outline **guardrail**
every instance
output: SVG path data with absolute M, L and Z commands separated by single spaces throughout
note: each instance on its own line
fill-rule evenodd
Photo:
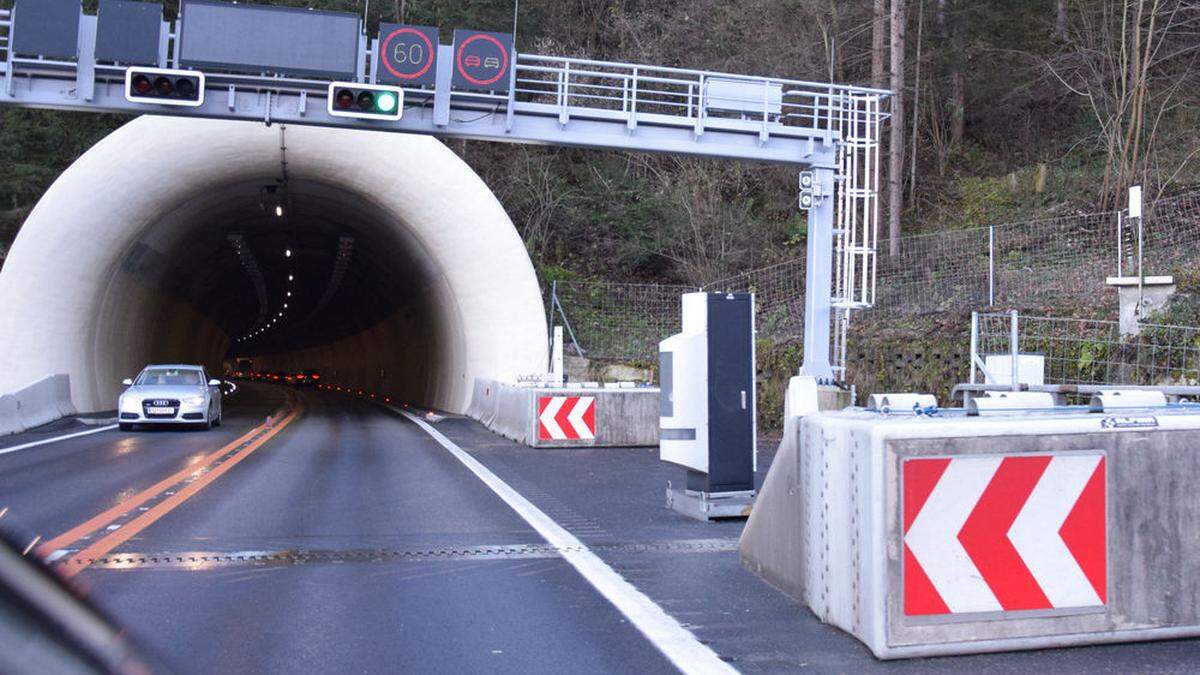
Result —
M 888 97 L 888 91 L 834 84 L 564 57 L 518 54 L 512 96 L 519 111 L 557 115 L 562 125 L 577 117 L 625 122 L 631 130 L 646 122 L 693 127 L 698 135 L 709 127 L 762 133 L 764 139 L 771 134 L 807 136 L 819 131 L 835 139 L 846 116 L 854 108 L 853 97 Z M 876 119 L 887 117 L 876 108 Z

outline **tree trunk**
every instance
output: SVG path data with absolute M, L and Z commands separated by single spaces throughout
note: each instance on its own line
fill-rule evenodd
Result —
M 962 143 L 965 131 L 965 77 L 960 67 L 956 65 L 950 74 L 951 82 L 952 114 L 951 129 L 952 142 L 957 145 Z
M 894 256 L 899 254 L 901 227 L 901 217 L 903 210 L 903 179 L 905 151 L 904 131 L 905 127 L 905 49 L 907 14 L 907 0 L 891 0 L 891 36 L 890 45 L 892 108 L 890 139 L 889 184 L 889 251 Z
M 1068 38 L 1067 33 L 1068 13 L 1067 0 L 1056 0 L 1056 4 L 1057 14 L 1056 18 L 1055 31 L 1057 38 L 1061 41 L 1066 42 Z
M 874 0 L 874 5 L 872 25 L 872 45 L 871 78 L 872 88 L 883 89 L 886 85 L 885 58 L 885 39 L 887 8 L 887 0 Z
M 918 149 L 922 74 L 924 17 L 925 0 L 918 0 L 918 29 L 915 53 L 915 72 L 912 105 L 911 142 L 909 158 L 910 162 L 908 184 L 908 199 L 910 206 L 916 208 L 916 180 Z

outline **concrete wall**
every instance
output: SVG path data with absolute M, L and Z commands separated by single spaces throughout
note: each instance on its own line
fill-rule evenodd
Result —
M 195 309 L 184 307 L 127 267 L 133 253 L 167 256 L 183 230 L 205 227 L 205 204 L 212 205 L 232 181 L 274 181 L 280 169 L 279 131 L 260 124 L 142 117 L 119 129 L 87 152 L 52 185 L 24 224 L 0 273 L 0 392 L 11 391 L 46 373 L 69 373 L 73 398 L 82 411 L 112 409 L 121 381 L 149 361 L 194 361 L 216 366 L 226 353 L 230 337 Z M 476 377 L 515 380 L 517 375 L 545 371 L 547 359 L 546 321 L 536 277 L 522 242 L 500 204 L 470 168 L 440 142 L 425 136 L 367 133 L 309 127 L 289 127 L 287 133 L 288 172 L 293 180 L 318 182 L 360 197 L 384 215 L 412 258 L 424 261 L 422 287 L 434 315 L 421 327 L 405 327 L 393 320 L 320 350 L 321 366 L 364 374 L 366 368 L 393 368 L 390 377 L 401 377 L 392 353 L 419 339 L 436 345 L 427 364 L 407 364 L 405 388 L 415 401 L 458 413 L 466 409 Z M 368 364 L 363 352 L 381 355 Z
M 76 412 L 70 397 L 70 387 L 67 375 L 60 374 L 48 376 L 8 394 L 0 395 L 0 435 L 16 433 L 53 421 Z
M 498 434 L 532 447 L 636 447 L 657 445 L 659 434 L 660 392 L 658 388 L 614 389 L 590 388 L 550 388 L 512 385 L 492 380 L 479 379 L 475 382 L 473 399 L 466 413 Z M 542 440 L 539 436 L 538 416 L 539 398 L 547 396 L 589 396 L 595 398 L 595 439 L 573 440 Z

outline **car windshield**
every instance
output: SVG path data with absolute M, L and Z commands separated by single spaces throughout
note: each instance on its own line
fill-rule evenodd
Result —
M 139 376 L 135 385 L 201 385 L 203 380 L 200 370 L 174 368 L 151 368 L 143 371 Z

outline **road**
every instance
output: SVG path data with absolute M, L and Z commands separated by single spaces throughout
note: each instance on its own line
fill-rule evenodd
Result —
M 41 536 L 40 548 L 90 598 L 163 662 L 182 673 L 235 672 L 672 672 L 672 663 L 596 586 L 460 459 L 411 420 L 372 402 L 308 390 L 295 395 L 295 417 L 280 413 L 292 395 L 279 388 L 249 385 L 226 403 L 226 424 L 213 431 L 106 431 L 8 453 L 4 449 L 66 431 L 66 423 L 0 441 L 0 507 L 26 531 Z M 744 571 L 734 549 L 741 522 L 702 524 L 681 518 L 663 508 L 665 481 L 679 478 L 648 449 L 534 450 L 518 447 L 468 420 L 447 417 L 433 427 L 575 538 L 726 662 L 742 672 L 812 671 L 817 672 L 911 671 L 1011 673 L 1039 670 L 1106 672 L 1189 672 L 1200 655 L 1200 641 L 1182 641 L 886 663 L 877 662 L 861 645 Z

